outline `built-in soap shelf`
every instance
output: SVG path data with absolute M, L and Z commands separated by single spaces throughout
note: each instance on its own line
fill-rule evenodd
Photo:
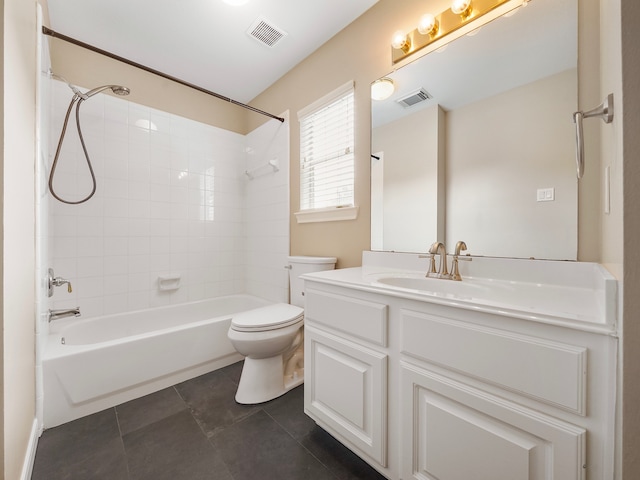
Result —
M 272 173 L 275 173 L 279 171 L 279 163 L 278 158 L 273 158 L 265 164 L 250 170 L 247 170 L 243 173 L 250 179 L 248 180 L 253 180 L 254 178 Z
M 181 275 L 178 273 L 174 274 L 158 275 L 158 286 L 161 291 L 170 291 L 179 289 L 180 285 Z

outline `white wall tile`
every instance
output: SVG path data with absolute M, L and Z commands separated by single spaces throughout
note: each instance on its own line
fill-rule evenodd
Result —
M 104 271 L 104 256 L 93 256 L 91 257 L 78 258 L 77 265 L 76 278 L 102 276 Z
M 247 291 L 280 302 L 287 287 L 282 285 L 283 260 L 281 252 L 288 253 L 288 161 L 282 157 L 280 171 L 275 175 L 249 181 L 243 173 L 252 163 L 265 161 L 288 150 L 288 134 L 270 122 L 248 135 L 244 136 L 112 97 L 99 95 L 82 106 L 87 118 L 85 131 L 95 165 L 98 187 L 96 195 L 83 205 L 65 205 L 48 198 L 50 219 L 45 244 L 49 257 L 48 264 L 60 270 L 59 274 L 73 280 L 74 292 L 68 295 L 59 294 L 55 304 L 73 306 L 78 302 L 85 317 L 172 304 Z M 91 185 L 79 142 L 70 128 L 65 145 L 65 162 L 60 164 L 55 183 L 62 192 L 77 196 L 84 195 Z M 59 109 L 66 109 L 70 97 L 65 85 L 52 89 L 49 149 L 54 148 L 62 120 Z M 181 289 L 172 293 L 158 290 L 157 276 L 173 272 L 182 275 Z M 247 159 L 247 146 L 254 156 Z M 250 265 L 253 258 L 258 268 Z
M 114 255 L 110 256 L 105 256 L 101 258 L 103 265 L 102 270 L 106 276 L 123 275 L 127 274 L 130 270 L 129 256 L 125 255 L 117 256 Z M 137 256 L 132 258 L 138 258 Z

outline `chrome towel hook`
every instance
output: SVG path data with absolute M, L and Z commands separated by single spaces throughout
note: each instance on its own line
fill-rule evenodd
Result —
M 573 114 L 573 120 L 576 125 L 576 148 L 577 178 L 581 179 L 584 173 L 584 141 L 582 121 L 583 119 L 593 117 L 599 117 L 606 123 L 611 123 L 613 119 L 613 94 L 609 94 L 605 99 L 602 104 L 595 108 L 586 112 L 578 111 Z

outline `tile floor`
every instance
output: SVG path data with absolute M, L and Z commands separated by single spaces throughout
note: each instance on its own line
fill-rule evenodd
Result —
M 202 479 L 237 480 L 275 479 L 279 480 L 354 479 L 385 480 L 382 476 L 325 432 L 303 413 L 303 386 L 299 387 L 279 398 L 260 405 L 246 406 L 235 403 L 234 396 L 242 366 L 241 362 L 141 398 L 45 431 L 38 443 L 32 480 L 198 480 Z

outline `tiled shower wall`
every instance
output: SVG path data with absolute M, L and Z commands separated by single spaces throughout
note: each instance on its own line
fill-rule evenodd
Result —
M 288 116 L 284 113 L 285 123 L 272 120 L 247 135 L 247 169 L 251 179 L 247 182 L 246 199 L 246 289 L 248 293 L 275 301 L 289 302 L 289 286 L 288 271 L 284 267 L 288 264 L 289 244 L 289 129 Z M 270 160 L 276 168 L 269 165 Z
M 236 293 L 253 293 L 275 301 L 287 300 L 284 267 L 288 250 L 288 126 L 273 119 L 246 137 L 238 134 L 136 104 L 106 94 L 96 94 L 80 106 L 82 131 L 97 179 L 97 191 L 93 198 L 81 205 L 67 205 L 49 197 L 49 258 L 56 275 L 70 280 L 74 290 L 69 294 L 65 287 L 58 287 L 50 303 L 51 309 L 80 306 L 83 318 L 198 300 Z M 91 192 L 91 180 L 72 114 L 55 174 L 54 187 L 58 195 L 68 200 L 78 200 Z M 63 82 L 52 81 L 50 151 L 53 157 L 72 92 Z M 245 171 L 277 157 L 281 168 L 250 180 Z M 175 290 L 160 290 L 158 277 L 180 276 L 180 287 Z

